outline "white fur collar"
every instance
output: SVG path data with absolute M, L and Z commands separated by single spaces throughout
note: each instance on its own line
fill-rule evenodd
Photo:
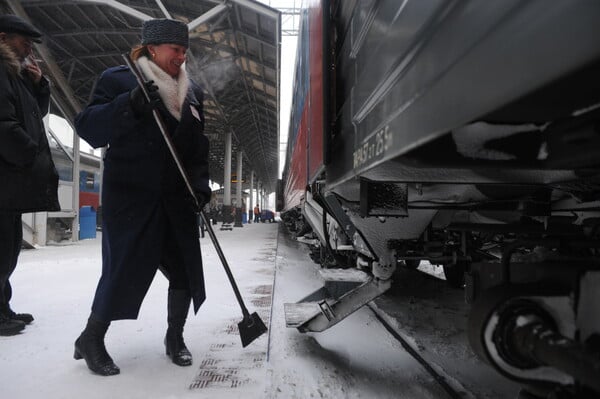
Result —
M 183 64 L 177 79 L 172 78 L 169 74 L 164 71 L 157 65 L 144 56 L 139 58 L 136 62 L 146 80 L 153 80 L 158 87 L 158 91 L 163 102 L 168 110 L 177 120 L 181 120 L 181 112 L 182 106 L 187 94 L 189 86 L 189 82 L 185 68 L 185 64 Z

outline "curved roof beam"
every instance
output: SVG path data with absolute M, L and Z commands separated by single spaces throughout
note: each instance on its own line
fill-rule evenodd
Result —
M 207 22 L 216 16 L 229 9 L 229 7 L 225 3 L 221 3 L 188 23 L 188 30 L 191 31 L 195 29 L 199 26 Z
M 124 13 L 144 21 L 154 19 L 152 16 L 143 13 L 131 7 L 114 0 L 78 0 L 86 3 L 93 3 L 110 6 Z

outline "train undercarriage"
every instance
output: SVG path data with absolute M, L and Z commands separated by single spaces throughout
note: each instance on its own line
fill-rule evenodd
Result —
M 597 288 L 600 283 L 600 210 L 598 174 L 592 162 L 579 169 L 549 169 L 524 167 L 515 162 L 479 160 L 476 168 L 471 160 L 448 162 L 455 154 L 446 154 L 429 163 L 423 154 L 438 154 L 440 148 L 448 148 L 447 137 L 332 188 L 324 177 L 307 188 L 301 209 L 285 214 L 284 221 L 300 240 L 311 247 L 311 257 L 322 266 L 326 286 L 295 304 L 286 304 L 287 325 L 303 331 L 324 331 L 392 287 L 398 267 L 417 268 L 422 261 L 442 267 L 448 285 L 464 291 L 465 300 L 471 307 L 468 327 L 470 344 L 477 355 L 506 377 L 524 385 L 523 397 L 593 397 L 600 392 L 600 294 Z M 402 170 L 408 181 L 390 179 L 395 168 Z M 562 164 L 581 163 L 573 151 L 571 160 L 561 153 Z M 586 127 L 598 134 L 595 117 Z M 438 167 L 441 158 L 448 168 Z
M 598 201 L 583 202 L 570 194 L 559 200 L 546 192 L 545 200 L 532 189 L 530 195 L 522 196 L 526 186 L 513 186 L 520 196 L 489 204 L 481 199 L 476 203 L 471 195 L 468 200 L 416 210 L 415 226 L 424 226 L 422 234 L 414 238 L 392 238 L 399 232 L 393 228 L 411 222 L 413 210 L 406 204 L 432 187 L 418 184 L 362 182 L 372 187 L 360 190 L 371 193 L 368 199 L 362 198 L 357 202 L 349 201 L 334 193 L 326 193 L 318 182 L 307 193 L 302 212 L 284 220 L 311 249 L 311 257 L 323 267 L 324 287 L 296 304 L 286 304 L 288 326 L 304 331 L 323 331 L 383 293 L 393 285 L 396 267 L 415 268 L 424 261 L 443 267 L 447 284 L 464 291 L 465 300 L 471 305 L 468 329 L 470 343 L 476 353 L 503 375 L 526 386 L 527 395 L 544 398 L 558 392 L 565 397 L 592 397 L 600 392 L 600 318 L 600 294 L 597 288 L 600 283 L 600 217 Z M 373 197 L 395 200 L 379 204 Z M 398 201 L 399 193 L 408 193 L 403 203 Z M 493 187 L 507 194 L 509 186 Z M 473 192 L 475 186 L 456 191 Z M 382 190 L 381 195 L 373 195 L 373 190 Z M 404 216 L 389 215 L 398 212 Z

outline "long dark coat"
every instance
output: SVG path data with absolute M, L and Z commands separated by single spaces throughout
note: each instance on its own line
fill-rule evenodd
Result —
M 93 313 L 105 320 L 132 319 L 137 317 L 142 301 L 160 264 L 165 235 L 176 239 L 182 256 L 196 313 L 205 298 L 205 293 L 197 218 L 190 201 L 190 196 L 162 137 L 159 129 L 151 114 L 136 119 L 129 103 L 129 92 L 137 85 L 134 76 L 126 66 L 107 69 L 99 78 L 91 103 L 75 119 L 76 132 L 95 148 L 108 145 L 104 160 L 102 197 L 103 213 L 103 266 L 92 309 Z M 160 110 L 195 191 L 203 193 L 209 199 L 208 172 L 208 141 L 203 132 L 203 95 L 199 86 L 190 81 L 190 89 L 183 105 L 180 122 L 171 116 L 163 106 Z
M 41 211 L 60 211 L 57 194 L 58 175 L 52 159 L 42 118 L 48 111 L 50 92 L 47 80 L 43 77 L 39 85 L 34 86 L 30 80 L 23 78 L 19 61 L 7 45 L 0 42 L 0 211 L 21 213 Z

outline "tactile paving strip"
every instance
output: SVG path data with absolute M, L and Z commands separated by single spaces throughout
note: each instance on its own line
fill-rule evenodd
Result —
M 252 386 L 259 386 L 264 374 L 263 368 L 268 344 L 267 334 L 262 335 L 246 348 L 242 348 L 239 339 L 239 329 L 238 324 L 241 318 L 229 321 L 217 336 L 222 336 L 225 342 L 211 344 L 203 359 L 199 362 L 199 371 L 188 388 L 193 389 L 229 389 L 242 387 L 246 390 Z M 257 312 L 268 328 L 269 315 L 271 307 L 271 286 L 259 286 L 252 293 L 257 294 L 263 294 L 256 297 L 252 300 L 253 307 L 259 308 Z M 250 309 L 251 313 L 255 309 Z

